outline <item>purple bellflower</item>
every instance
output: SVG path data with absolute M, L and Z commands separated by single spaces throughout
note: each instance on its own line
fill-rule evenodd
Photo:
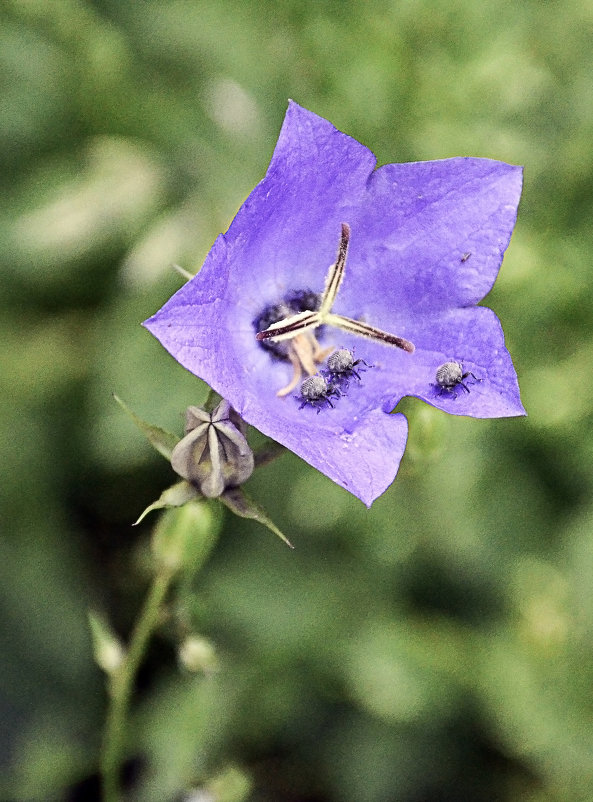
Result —
M 244 420 L 293 451 L 369 506 L 394 480 L 407 440 L 407 418 L 390 412 L 403 396 L 414 396 L 452 414 L 484 418 L 523 415 L 516 376 L 497 317 L 490 309 L 476 306 L 494 284 L 515 223 L 522 184 L 522 168 L 489 159 L 464 157 L 377 167 L 375 157 L 365 146 L 337 130 L 331 123 L 291 102 L 267 173 L 241 207 L 226 234 L 218 236 L 200 272 L 181 288 L 145 325 L 183 366 L 204 380 L 234 408 Z M 448 362 L 458 363 L 446 385 L 436 378 L 438 369 Z M 326 360 L 337 348 L 345 367 L 331 371 Z M 301 384 L 311 374 L 325 379 Z

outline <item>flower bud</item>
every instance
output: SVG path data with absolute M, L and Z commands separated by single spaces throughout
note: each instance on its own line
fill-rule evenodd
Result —
M 153 532 L 152 539 L 152 551 L 160 568 L 174 573 L 183 568 L 195 573 L 206 560 L 215 542 L 219 529 L 219 523 L 213 514 L 212 506 L 203 503 L 187 503 L 178 508 L 168 510 L 160 518 Z
M 215 649 L 212 643 L 205 638 L 194 635 L 190 635 L 180 644 L 178 652 L 178 658 L 182 666 L 188 671 L 209 673 L 218 669 L 218 663 Z
M 219 497 L 227 487 L 239 486 L 249 478 L 254 468 L 254 460 L 253 453 L 245 438 L 246 424 L 224 398 L 211 413 L 194 406 L 188 407 L 186 411 L 186 435 L 175 447 L 171 456 L 171 464 L 175 472 L 196 486 L 204 496 L 211 498 Z

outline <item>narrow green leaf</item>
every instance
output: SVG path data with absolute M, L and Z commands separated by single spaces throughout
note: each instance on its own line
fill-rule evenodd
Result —
M 218 499 L 235 514 L 240 517 L 255 520 L 268 528 L 282 540 L 291 548 L 295 548 L 286 537 L 268 517 L 261 507 L 246 495 L 242 488 L 228 488 Z
M 113 396 L 116 401 L 142 432 L 153 447 L 169 461 L 175 445 L 180 441 L 177 436 L 162 429 L 146 422 L 133 413 L 118 396 L 114 394 Z
M 134 525 L 139 524 L 150 511 L 161 509 L 182 506 L 188 502 L 195 499 L 201 495 L 197 489 L 188 482 L 184 480 L 164 490 L 158 500 L 154 502 L 145 509 L 137 520 Z
M 125 655 L 125 650 L 120 640 L 111 628 L 107 621 L 99 614 L 89 610 L 88 616 L 92 640 L 94 657 L 96 662 L 103 671 L 111 676 L 119 667 Z

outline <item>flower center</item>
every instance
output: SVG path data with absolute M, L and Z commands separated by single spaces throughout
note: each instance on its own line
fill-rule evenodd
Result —
M 276 358 L 291 362 L 293 369 L 293 375 L 289 383 L 276 393 L 280 397 L 286 396 L 296 387 L 303 376 L 303 372 L 311 376 L 317 372 L 318 368 L 334 348 L 322 348 L 312 330 L 301 334 L 297 332 L 291 337 L 278 342 L 269 338 L 260 341 L 260 345 L 270 352 Z M 275 324 L 299 314 L 318 311 L 321 303 L 321 296 L 308 289 L 291 291 L 280 303 L 267 306 L 253 322 L 256 333 L 266 329 Z
M 414 352 L 414 345 L 407 340 L 362 322 L 331 312 L 343 279 L 350 237 L 350 226 L 346 223 L 341 224 L 341 234 L 336 261 L 328 271 L 323 292 L 320 297 L 309 291 L 296 293 L 295 298 L 301 299 L 301 303 L 282 303 L 266 309 L 254 322 L 257 340 L 263 345 L 273 350 L 272 346 L 283 346 L 287 349 L 281 352 L 282 357 L 291 361 L 295 370 L 292 381 L 276 395 L 285 396 L 296 386 L 302 374 L 302 366 L 311 376 L 315 371 L 315 363 L 320 364 L 334 348 L 321 349 L 313 333 L 314 329 L 327 324 L 351 333 L 400 348 L 410 353 Z M 275 319 L 267 318 L 265 313 L 274 310 L 272 315 Z M 303 301 L 308 295 L 307 304 Z M 313 304 L 311 297 L 317 299 Z

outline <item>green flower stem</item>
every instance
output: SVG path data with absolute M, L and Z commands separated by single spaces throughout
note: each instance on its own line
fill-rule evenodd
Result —
M 117 802 L 121 799 L 119 779 L 123 748 L 125 744 L 126 726 L 127 717 L 136 677 L 150 637 L 158 623 L 163 602 L 175 572 L 175 568 L 162 565 L 155 576 L 132 634 L 128 650 L 123 661 L 111 677 L 109 705 L 104 734 L 101 767 L 104 802 Z

